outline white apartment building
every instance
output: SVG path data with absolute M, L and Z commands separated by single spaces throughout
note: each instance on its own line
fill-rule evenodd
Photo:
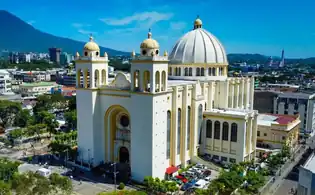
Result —
M 24 83 L 20 85 L 19 86 L 19 91 L 23 98 L 24 97 L 36 96 L 40 95 L 50 93 L 52 89 L 53 88 L 57 86 L 57 84 L 52 82 L 35 82 L 33 83 Z
M 0 94 L 3 94 L 12 92 L 12 87 L 10 73 L 6 70 L 0 70 Z
M 315 128 L 315 100 L 314 102 L 315 93 L 311 94 L 294 92 L 284 92 L 286 93 L 282 93 L 278 94 L 278 96 L 274 98 L 274 106 L 273 113 L 276 114 L 283 114 L 294 115 L 299 113 L 300 115 L 300 121 L 301 119 L 300 128 L 301 132 L 311 133 L 314 132 Z

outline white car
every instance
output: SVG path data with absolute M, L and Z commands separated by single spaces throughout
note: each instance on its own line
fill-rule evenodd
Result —
M 195 183 L 194 188 L 201 189 L 202 189 L 207 185 L 207 181 L 206 181 L 202 179 L 199 180 Z
M 209 175 L 208 177 L 207 177 L 204 179 L 206 182 L 210 182 L 211 178 Z

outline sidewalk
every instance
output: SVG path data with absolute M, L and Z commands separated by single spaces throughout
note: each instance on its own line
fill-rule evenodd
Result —
M 305 148 L 301 147 L 300 148 L 295 154 L 295 158 L 293 162 L 291 161 L 290 161 L 283 165 L 283 166 L 281 169 L 281 175 L 279 176 L 275 176 L 276 179 L 274 183 L 270 186 L 269 190 L 264 193 L 264 195 L 273 195 L 282 184 L 284 179 L 288 174 L 300 160 L 302 157 L 302 156 L 308 147 L 307 145 Z

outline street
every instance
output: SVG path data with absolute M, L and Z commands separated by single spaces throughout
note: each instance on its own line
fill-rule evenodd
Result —
M 295 158 L 294 161 L 289 164 L 286 169 L 282 170 L 281 174 L 280 176 L 276 176 L 276 179 L 274 183 L 265 194 L 266 195 L 280 195 L 290 194 L 290 191 L 293 187 L 293 189 L 297 189 L 298 181 L 298 175 L 299 173 L 298 168 L 300 165 L 304 165 L 305 161 L 307 160 L 308 156 L 303 155 L 303 154 L 309 147 L 313 149 L 314 149 L 314 136 L 312 137 L 306 141 L 305 148 L 301 148 L 299 152 L 295 154 Z

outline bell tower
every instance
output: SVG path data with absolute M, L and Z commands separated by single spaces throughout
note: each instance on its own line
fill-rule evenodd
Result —
M 152 38 L 151 30 L 149 30 L 147 39 L 142 42 L 140 46 L 140 55 L 136 56 L 135 52 L 132 52 L 131 77 L 132 75 L 131 82 L 131 90 L 137 92 L 153 93 L 157 93 L 162 92 L 167 90 L 168 61 L 168 56 L 166 51 L 164 56 L 160 56 L 160 48 L 158 42 Z
M 76 73 L 77 77 L 76 82 L 76 86 L 78 89 L 83 88 L 88 88 L 93 89 L 98 88 L 103 85 L 106 85 L 108 80 L 108 56 L 106 52 L 105 51 L 104 56 L 100 56 L 100 50 L 99 46 L 95 43 L 93 38 L 91 34 L 89 41 L 84 46 L 83 50 L 83 54 L 81 57 L 77 51 L 76 56 L 76 61 L 75 59 L 76 67 Z
M 100 130 L 100 126 L 97 121 L 100 121 L 99 116 L 100 109 L 99 104 L 100 100 L 98 92 L 101 86 L 107 85 L 108 81 L 108 75 L 107 77 L 108 67 L 108 56 L 106 52 L 101 56 L 99 47 L 94 41 L 93 37 L 91 35 L 89 41 L 84 46 L 82 56 L 77 52 L 75 61 L 76 65 L 76 88 L 77 110 L 77 114 L 78 118 L 83 119 L 77 121 L 78 136 L 78 156 L 81 161 L 90 164 L 98 163 L 103 159 L 95 145 L 97 134 Z

